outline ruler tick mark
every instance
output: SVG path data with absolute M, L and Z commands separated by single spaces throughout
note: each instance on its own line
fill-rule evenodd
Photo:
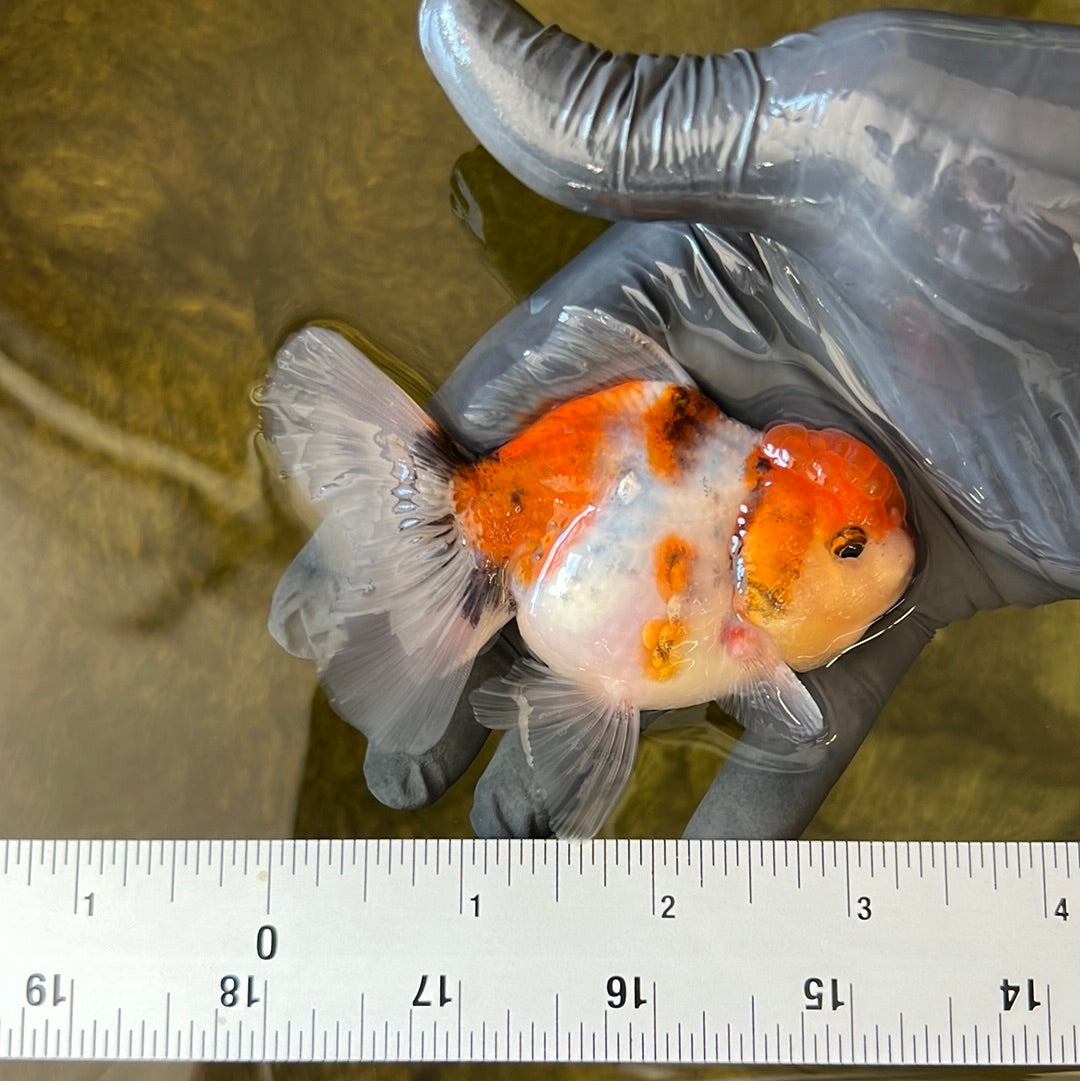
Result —
M 849 851 L 845 846 L 845 884 L 846 906 L 846 916 L 850 919 L 852 914 L 851 899 L 851 888 Z
M 1047 889 L 1047 875 L 1045 845 L 1040 847 L 1041 865 L 1041 890 L 1043 914 L 1044 919 L 1048 918 L 1049 912 Z

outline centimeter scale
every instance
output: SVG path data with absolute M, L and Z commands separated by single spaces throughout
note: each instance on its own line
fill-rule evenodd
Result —
M 582 1061 L 668 1063 L 1077 1065 L 1080 1061 L 1080 849 L 1078 843 L 362 840 L 352 841 L 33 841 L 0 841 L 0 1058 L 118 1060 Z

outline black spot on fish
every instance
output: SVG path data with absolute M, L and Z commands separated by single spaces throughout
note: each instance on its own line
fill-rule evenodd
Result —
M 500 602 L 503 592 L 502 577 L 500 569 L 491 560 L 484 560 L 475 565 L 470 572 L 465 591 L 461 604 L 461 612 L 472 627 L 476 627 L 487 612 Z
M 719 414 L 718 406 L 695 389 L 683 386 L 673 386 L 646 411 L 645 418 L 650 465 L 659 476 L 673 478 L 688 469 L 693 463 L 696 449 Z

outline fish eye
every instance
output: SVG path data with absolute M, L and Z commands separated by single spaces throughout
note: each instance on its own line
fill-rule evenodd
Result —
M 849 525 L 840 530 L 830 541 L 830 549 L 833 555 L 840 559 L 856 558 L 861 554 L 867 542 L 867 536 L 861 528 L 855 525 Z

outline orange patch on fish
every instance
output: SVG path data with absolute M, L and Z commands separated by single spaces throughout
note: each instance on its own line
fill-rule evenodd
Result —
M 670 679 L 684 659 L 677 648 L 686 638 L 686 628 L 682 620 L 670 611 L 666 617 L 647 621 L 642 628 L 642 641 L 645 651 L 645 671 L 648 676 L 657 680 Z M 667 603 L 685 593 L 689 584 L 695 552 L 693 546 L 684 539 L 672 534 L 664 538 L 654 546 L 653 555 L 656 584 L 661 598 Z
M 670 535 L 655 546 L 654 553 L 654 561 L 657 585 L 662 598 L 667 601 L 677 594 L 684 592 L 688 583 L 695 552 L 689 542 L 674 535 Z
M 822 492 L 828 492 L 837 499 L 843 515 L 876 538 L 903 523 L 906 511 L 906 501 L 893 473 L 874 451 L 854 437 L 834 429 L 812 430 L 797 424 L 786 423 L 773 426 L 764 433 L 759 454 L 753 455 L 747 460 L 747 475 L 750 482 L 757 480 L 772 467 L 788 471 L 790 475 L 802 477 Z
M 662 681 L 672 677 L 683 660 L 679 655 L 678 647 L 686 637 L 686 627 L 678 618 L 661 618 L 647 621 L 642 628 L 641 640 L 646 654 L 646 672 L 651 678 Z
M 508 565 L 521 583 L 533 582 L 549 550 L 579 516 L 600 500 L 604 449 L 611 426 L 640 415 L 640 382 L 630 382 L 558 405 L 492 455 L 462 468 L 454 479 L 455 510 L 468 542 L 498 564 Z
M 750 512 L 751 527 L 743 533 L 740 555 L 747 576 L 742 592 L 748 611 L 783 610 L 791 589 L 801 572 L 808 538 L 814 531 L 819 497 L 812 484 L 801 477 L 782 473 L 771 480 L 767 488 L 760 493 Z
M 691 464 L 695 448 L 710 427 L 721 415 L 719 408 L 695 388 L 673 384 L 644 413 L 648 461 L 650 467 L 656 476 L 669 480 L 676 480 Z

